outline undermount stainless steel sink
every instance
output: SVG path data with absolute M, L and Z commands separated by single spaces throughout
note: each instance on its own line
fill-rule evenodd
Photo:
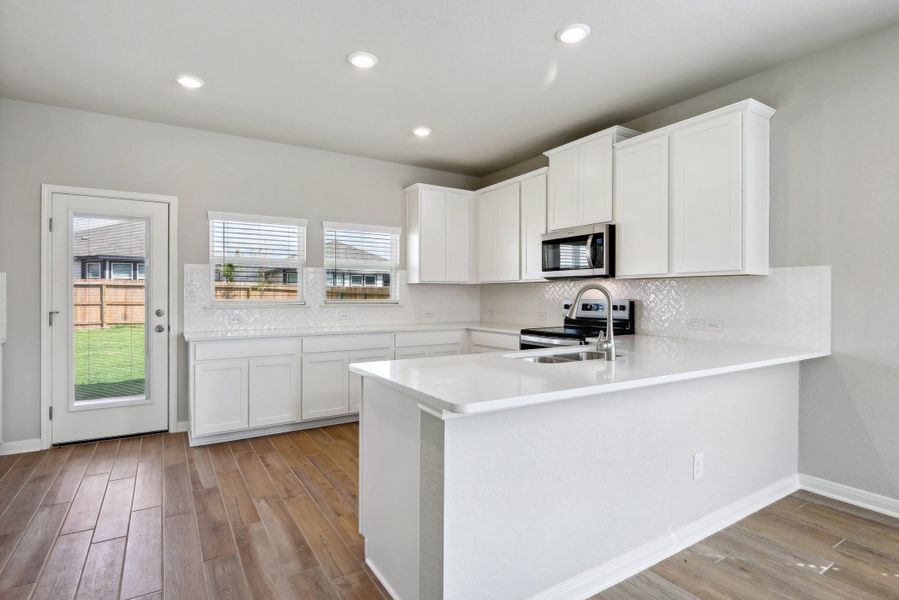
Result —
M 544 364 L 566 363 L 593 360 L 606 359 L 606 353 L 602 352 L 583 350 L 585 351 L 541 355 L 522 357 L 518 359 L 528 362 Z M 620 357 L 620 353 L 615 356 Z

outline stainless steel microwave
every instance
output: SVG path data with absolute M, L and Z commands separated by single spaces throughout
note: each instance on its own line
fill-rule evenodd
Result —
M 547 279 L 614 277 L 614 224 L 597 224 L 550 232 L 542 236 L 542 276 Z

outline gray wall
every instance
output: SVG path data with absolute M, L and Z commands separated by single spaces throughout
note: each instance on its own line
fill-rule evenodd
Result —
M 800 471 L 895 498 L 899 497 L 899 311 L 893 309 L 899 295 L 899 250 L 895 248 L 899 223 L 899 27 L 894 27 L 771 69 L 625 124 L 645 132 L 751 96 L 778 109 L 771 122 L 771 261 L 773 266 L 832 265 L 833 356 L 801 365 Z M 542 165 L 539 157 L 481 179 L 490 184 Z
M 475 178 L 369 159 L 189 129 L 10 100 L 0 99 L 0 271 L 8 272 L 9 338 L 5 350 L 4 407 L 4 440 L 11 441 L 40 437 L 39 403 L 40 185 L 46 183 L 174 195 L 180 197 L 180 263 L 202 263 L 208 261 L 207 209 L 309 218 L 308 265 L 321 266 L 321 220 L 400 225 L 403 218 L 401 188 L 417 181 L 473 189 L 477 182 Z M 186 368 L 181 370 L 179 419 L 186 419 Z M 186 366 L 186 354 L 182 345 L 182 366 Z

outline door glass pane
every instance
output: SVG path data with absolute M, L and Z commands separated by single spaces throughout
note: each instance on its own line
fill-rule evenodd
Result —
M 72 301 L 74 397 L 75 404 L 114 399 L 131 400 L 145 397 L 146 363 L 146 337 L 145 278 L 150 271 L 146 263 L 146 244 L 148 224 L 146 220 L 90 215 L 74 215 L 72 225 Z

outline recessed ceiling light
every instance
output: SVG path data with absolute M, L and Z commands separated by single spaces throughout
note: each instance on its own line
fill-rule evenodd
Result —
M 580 42 L 586 38 L 591 31 L 589 26 L 585 24 L 571 24 L 559 30 L 556 35 L 559 41 L 568 44 L 574 44 Z
M 184 74 L 178 76 L 176 80 L 182 86 L 186 88 L 192 89 L 196 89 L 200 88 L 204 86 L 204 81 L 198 77 L 191 75 Z
M 367 69 L 371 68 L 377 64 L 378 59 L 375 55 L 368 52 L 359 51 L 351 53 L 348 57 L 348 61 L 354 66 L 361 69 Z
M 427 127 L 421 126 L 413 128 L 412 132 L 416 137 L 425 138 L 431 134 L 431 129 Z

